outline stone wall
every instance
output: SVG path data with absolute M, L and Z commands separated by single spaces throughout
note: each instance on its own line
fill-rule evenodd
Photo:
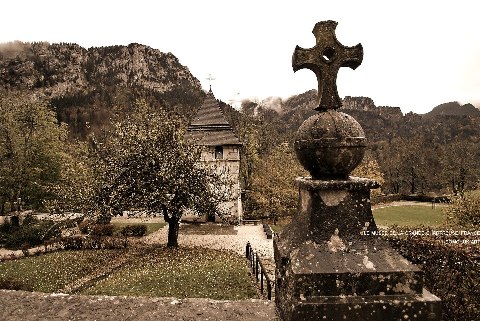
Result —
M 238 219 L 242 219 L 242 210 L 239 178 L 240 166 L 240 161 L 239 146 L 234 146 L 224 145 L 223 148 L 223 157 L 219 158 L 218 155 L 216 157 L 216 151 L 214 146 L 210 146 L 206 147 L 201 156 L 202 162 L 206 163 L 209 167 L 226 180 L 226 184 L 223 186 L 228 190 L 226 194 L 231 194 L 219 206 L 220 209 L 233 217 L 238 217 Z

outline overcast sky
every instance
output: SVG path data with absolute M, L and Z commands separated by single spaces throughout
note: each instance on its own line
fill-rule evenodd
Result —
M 208 89 L 208 74 L 213 76 L 212 88 L 216 97 L 227 102 L 239 101 L 246 98 L 264 99 L 270 96 L 288 97 L 318 87 L 313 72 L 304 69 L 294 73 L 291 66 L 291 57 L 296 44 L 306 49 L 315 46 L 315 38 L 311 32 L 316 22 L 323 20 L 338 20 L 337 38 L 344 45 L 351 46 L 361 43 L 364 49 L 364 61 L 355 71 L 343 67 L 338 76 L 339 96 L 367 96 L 372 98 L 377 106 L 387 105 L 401 107 L 403 112 L 425 113 L 440 103 L 452 101 L 469 102 L 480 108 L 480 16 L 477 2 L 465 0 L 435 1 L 375 1 L 361 0 L 269 1 L 253 0 L 231 1 L 189 0 L 157 1 L 137 0 L 133 1 L 75 0 L 17 0 L 0 2 L 0 43 L 16 40 L 25 41 L 74 42 L 86 48 L 94 46 L 125 45 L 134 42 L 144 44 L 165 52 L 172 52 L 202 83 L 203 89 Z

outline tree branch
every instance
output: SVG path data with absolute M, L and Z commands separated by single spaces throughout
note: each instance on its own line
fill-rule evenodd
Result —
M 170 223 L 171 219 L 168 215 L 168 211 L 167 206 L 163 205 L 161 205 L 162 210 L 163 214 L 163 215 L 165 222 Z

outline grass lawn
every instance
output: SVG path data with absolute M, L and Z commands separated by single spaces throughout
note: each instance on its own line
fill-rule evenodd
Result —
M 125 226 L 130 225 L 146 225 L 147 227 L 147 232 L 146 236 L 162 228 L 167 224 L 165 223 L 129 223 L 111 222 L 114 226 L 114 234 L 120 234 L 120 232 Z
M 256 298 L 258 293 L 250 275 L 246 259 L 232 252 L 198 248 L 187 248 L 169 249 L 164 246 L 147 250 L 145 255 L 134 259 L 113 272 L 108 278 L 99 281 L 80 293 L 85 294 L 92 294 L 173 297 L 184 298 L 193 297 L 229 300 Z M 53 292 L 58 291 L 73 281 L 90 274 L 126 252 L 123 250 L 85 250 L 83 251 L 61 251 L 38 256 L 4 262 L 0 263 L 0 286 L 15 284 L 17 289 L 45 292 Z
M 441 225 L 444 221 L 444 217 L 442 209 L 444 207 L 437 205 L 433 210 L 429 204 L 429 206 L 423 205 L 402 205 L 398 206 L 388 206 L 373 210 L 373 215 L 377 225 L 392 226 L 392 225 L 405 226 L 419 226 L 421 225 L 433 227 Z M 276 225 L 270 225 L 272 229 L 275 233 L 279 233 L 287 224 L 278 224 Z
M 281 224 L 273 225 L 274 224 L 270 225 L 271 228 L 273 232 L 277 234 L 278 233 L 282 231 L 285 226 L 286 225 L 279 225 Z
M 137 261 L 127 264 L 108 277 L 82 292 L 84 294 L 124 295 L 174 297 L 183 298 L 190 297 L 207 298 L 223 300 L 235 300 L 257 297 L 256 290 L 249 275 L 247 264 L 244 258 L 231 252 L 199 248 L 186 248 L 170 249 L 163 247 L 153 250 L 150 254 Z
M 0 263 L 0 284 L 12 282 L 16 284 L 21 285 L 21 289 L 43 292 L 53 292 L 61 289 L 68 284 L 75 280 L 91 273 L 100 266 L 106 265 L 117 256 L 124 252 L 120 250 L 87 250 L 83 251 L 68 251 L 48 253 L 44 255 L 9 261 Z
M 375 221 L 378 225 L 383 225 L 414 226 L 423 225 L 432 227 L 441 225 L 444 220 L 443 212 L 441 206 L 436 206 L 434 210 L 430 206 L 418 205 L 406 205 L 402 206 L 392 206 L 380 208 L 373 210 Z

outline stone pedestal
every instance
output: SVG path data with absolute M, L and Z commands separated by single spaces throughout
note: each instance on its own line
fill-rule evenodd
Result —
M 377 182 L 367 179 L 351 177 L 344 180 L 315 180 L 308 178 L 301 178 L 297 180 L 300 195 L 297 215 L 291 224 L 274 239 L 274 246 L 276 266 L 276 305 L 279 316 L 283 321 L 298 320 L 376 320 L 380 321 L 395 320 L 441 320 L 441 301 L 423 287 L 423 273 L 419 269 L 393 250 L 388 244 L 377 237 L 373 236 L 377 230 L 371 211 L 370 200 L 370 189 L 378 186 Z

